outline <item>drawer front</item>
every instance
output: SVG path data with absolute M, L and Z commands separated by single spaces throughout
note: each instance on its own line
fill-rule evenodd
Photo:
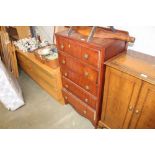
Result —
M 21 67 L 27 74 L 32 75 L 34 80 L 37 81 L 41 80 L 40 79 L 45 82 L 52 87 L 56 89 L 61 89 L 59 85 L 59 88 L 57 84 L 57 79 L 60 77 L 55 77 L 47 73 L 40 68 L 35 64 L 23 56 L 22 55 L 18 55 L 18 60 L 20 61 L 18 61 Z
M 100 53 L 100 51 L 99 50 L 87 47 L 84 46 L 79 43 L 79 42 L 71 40 L 72 39 L 67 39 L 62 37 L 58 37 L 58 49 L 61 51 L 63 51 L 69 54 L 74 57 L 78 58 L 89 64 L 94 66 L 95 67 L 99 67 Z
M 68 50 L 68 46 L 69 42 L 68 44 L 68 39 L 67 39 L 63 37 L 57 37 L 57 46 L 58 50 L 63 51 L 64 51 L 64 52 Z
M 82 89 L 77 85 L 71 81 L 63 77 L 62 79 L 63 87 L 72 93 L 79 98 L 88 105 L 92 107 L 94 109 L 96 109 L 96 105 L 97 101 L 96 97 L 93 96 L 88 93 L 84 90 Z
M 92 82 L 97 84 L 98 82 L 98 72 L 95 70 L 91 69 L 91 68 L 86 66 L 86 65 L 80 63 L 76 60 L 70 57 L 67 57 L 65 56 L 61 53 L 59 53 L 59 60 L 61 67 L 66 67 L 70 70 L 76 73 L 86 79 L 91 81 Z
M 64 89 L 62 90 L 65 101 L 66 102 L 70 103 L 81 115 L 87 118 L 91 121 L 94 122 L 96 118 L 94 117 L 96 117 L 96 113 L 95 110 L 94 110 L 88 106 L 83 102 L 75 96 L 66 90 Z
M 88 92 L 96 96 L 97 96 L 97 94 L 98 86 L 94 83 L 89 80 L 86 79 L 81 76 L 80 75 L 69 70 L 68 68 L 62 67 L 61 70 L 62 76 L 63 76 L 69 79 L 84 89 Z
M 100 51 L 98 50 L 93 49 L 82 46 L 81 47 L 81 59 L 85 62 L 89 64 L 94 66 L 95 67 L 99 68 L 99 65 L 100 61 L 99 63 L 100 57 Z

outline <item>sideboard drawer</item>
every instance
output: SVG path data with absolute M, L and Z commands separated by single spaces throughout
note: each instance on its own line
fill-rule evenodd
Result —
M 79 98 L 88 105 L 95 109 L 96 108 L 97 98 L 94 96 L 88 93 L 80 87 L 68 79 L 67 79 L 63 77 L 62 80 L 62 81 L 64 88 L 73 93 L 73 94 Z
M 89 119 L 93 122 L 94 122 L 96 118 L 96 114 L 94 110 L 86 105 L 86 104 L 79 99 L 71 93 L 64 89 L 62 90 L 65 101 L 71 104 L 77 111 L 78 112 L 83 116 Z
M 70 70 L 78 74 L 79 75 L 83 76 L 83 78 L 84 78 L 91 81 L 92 82 L 97 84 L 98 82 L 98 72 L 95 70 L 75 60 L 60 53 L 59 54 L 59 60 L 61 67 L 67 67 L 68 69 L 69 70 Z
M 99 67 L 99 62 L 100 58 L 99 60 L 100 51 L 98 50 L 85 47 L 81 46 L 81 59 L 85 62 L 96 67 Z
M 64 67 L 62 67 L 61 70 L 63 76 L 69 79 L 84 89 L 88 92 L 96 96 L 97 96 L 98 85 L 92 82 L 91 81 L 84 78 L 83 77 L 83 76 L 78 75 L 78 74 L 71 71 Z

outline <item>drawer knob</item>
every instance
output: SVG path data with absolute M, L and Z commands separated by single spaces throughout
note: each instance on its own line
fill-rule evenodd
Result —
M 129 111 L 132 111 L 133 110 L 133 106 L 129 106 Z
M 85 77 L 88 77 L 89 73 L 90 72 L 86 72 L 84 73 Z
M 89 55 L 88 54 L 84 54 L 84 59 L 88 59 L 89 57 Z
M 89 86 L 87 84 L 85 87 L 86 90 L 89 90 Z
M 85 102 L 88 103 L 88 99 L 86 98 L 85 97 Z
M 69 48 L 72 46 L 69 44 L 68 47 Z
M 65 87 L 68 88 L 69 87 L 66 83 Z
M 85 115 L 87 113 L 85 109 L 83 112 Z
M 66 78 L 68 75 L 68 73 L 66 72 L 64 74 Z
M 62 45 L 61 43 L 61 49 L 65 48 L 64 47 L 63 43 Z
M 66 95 L 65 97 L 66 101 L 68 98 Z
M 62 60 L 62 64 L 66 64 L 66 61 L 64 60 Z

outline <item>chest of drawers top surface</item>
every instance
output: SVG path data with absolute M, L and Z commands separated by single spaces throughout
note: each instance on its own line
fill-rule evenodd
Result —
M 155 84 L 155 57 L 131 50 L 127 50 L 129 51 L 124 51 L 124 52 L 109 60 L 105 63 L 106 65 L 114 68 L 132 75 L 138 78 L 151 83 L 154 84 Z

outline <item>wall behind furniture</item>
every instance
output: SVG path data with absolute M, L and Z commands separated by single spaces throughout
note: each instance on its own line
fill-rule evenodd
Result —
M 121 27 L 116 27 L 116 28 L 128 31 L 130 35 L 135 37 L 136 38 L 135 42 L 133 46 L 129 46 L 129 49 L 131 49 L 141 52 L 154 56 L 155 56 L 155 26 L 144 26 L 146 27 L 142 26 L 123 26 Z
M 141 52 L 151 55 L 155 56 L 155 26 L 137 26 L 115 26 L 115 28 L 124 30 L 128 31 L 130 35 L 135 37 L 136 38 L 135 42 L 133 46 L 129 46 L 129 49 L 132 49 Z M 53 36 L 54 28 L 51 26 L 38 26 L 37 28 L 42 38 L 46 39 L 50 42 L 53 42 Z M 56 31 L 61 30 L 62 30 L 62 26 L 56 28 Z

